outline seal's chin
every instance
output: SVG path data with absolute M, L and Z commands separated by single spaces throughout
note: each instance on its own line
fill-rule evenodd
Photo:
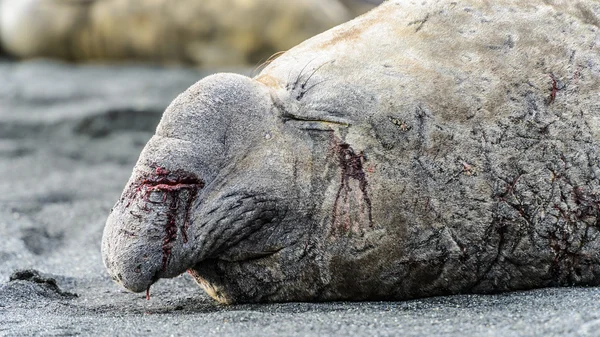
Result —
M 217 260 L 204 260 L 188 270 L 188 274 L 192 276 L 199 286 L 212 298 L 221 304 L 231 304 L 233 300 L 222 286 L 223 282 L 216 271 Z

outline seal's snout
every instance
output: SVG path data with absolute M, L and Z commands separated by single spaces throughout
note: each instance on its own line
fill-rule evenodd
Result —
M 198 195 L 199 190 L 204 187 L 204 183 L 193 174 L 182 171 L 176 171 L 172 172 L 162 167 L 156 167 L 154 174 L 144 179 L 138 188 L 142 194 L 142 199 L 156 208 L 163 208 L 164 220 L 164 228 L 165 234 L 162 241 L 162 263 L 161 272 L 165 273 L 171 258 L 173 248 L 180 232 L 183 244 L 187 244 L 188 240 L 187 232 L 190 224 L 190 215 L 191 207 Z M 148 205 L 143 205 L 147 209 Z
M 142 231 L 133 210 L 128 217 L 118 210 L 123 205 L 116 205 L 106 223 L 102 245 L 102 252 L 104 264 L 113 280 L 130 290 L 136 292 L 140 292 L 145 290 L 156 280 L 161 268 L 160 258 L 161 250 L 156 244 L 152 245 L 145 240 L 141 241 L 137 239 L 141 236 Z
M 138 292 L 144 291 L 159 278 L 175 277 L 193 266 L 208 255 L 215 245 L 200 245 L 200 241 L 217 240 L 221 242 L 239 241 L 238 238 L 219 237 L 215 239 L 207 232 L 206 223 L 211 220 L 211 225 L 224 224 L 223 237 L 235 232 L 231 227 L 240 226 L 256 212 L 249 211 L 233 219 L 236 226 L 226 226 L 224 220 L 229 220 L 228 214 L 219 219 L 202 219 L 202 223 L 194 224 L 194 213 L 212 216 L 209 209 L 220 209 L 218 204 L 212 204 L 219 191 L 209 190 L 204 192 L 205 185 L 216 186 L 223 183 L 224 172 L 231 174 L 231 161 L 246 158 L 244 153 L 252 148 L 259 148 L 264 142 L 264 134 L 275 129 L 278 121 L 276 117 L 269 87 L 244 76 L 232 74 L 216 74 L 203 79 L 180 95 L 166 110 L 154 136 L 150 139 L 139 158 L 129 182 L 107 221 L 104 233 L 102 247 L 104 263 L 113 279 L 128 289 Z M 251 224 L 263 224 L 265 220 L 259 217 Z M 236 166 L 234 170 L 244 171 L 241 166 Z
M 113 279 L 128 289 L 137 292 L 144 291 L 159 278 L 176 276 L 187 269 L 185 247 L 188 242 L 188 229 L 190 225 L 190 215 L 192 206 L 204 184 L 195 174 L 179 170 L 171 170 L 155 165 L 151 170 L 133 179 L 107 220 L 102 246 L 104 263 Z

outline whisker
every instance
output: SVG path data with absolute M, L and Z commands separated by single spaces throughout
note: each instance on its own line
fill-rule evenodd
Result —
M 305 89 L 302 96 L 303 96 L 310 90 L 316 86 L 332 79 L 325 79 L 323 80 L 313 84 L 309 87 Z
M 272 55 L 265 61 L 261 63 L 254 68 L 252 72 L 252 77 L 256 76 L 256 75 L 272 62 L 280 56 L 286 52 L 287 51 L 278 51 Z
M 297 78 L 296 79 L 293 84 L 292 89 L 296 89 L 299 82 L 304 71 L 308 66 L 310 64 L 317 58 L 315 57 L 304 66 L 298 74 Z
M 303 90 L 304 88 L 308 82 L 316 72 L 324 66 L 329 63 L 331 63 L 334 61 L 329 61 L 322 64 L 313 71 L 304 82 L 301 87 Z

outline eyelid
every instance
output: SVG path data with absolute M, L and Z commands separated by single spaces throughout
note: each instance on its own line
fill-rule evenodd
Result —
M 281 116 L 285 123 L 294 122 L 329 125 L 333 127 L 349 127 L 352 125 L 351 121 L 345 118 L 332 116 L 324 116 L 312 117 L 299 116 L 288 112 L 284 112 Z M 323 113 L 327 113 L 326 111 L 322 111 Z
M 287 124 L 289 123 L 295 127 L 307 130 L 326 131 L 333 131 L 337 128 L 343 127 L 347 127 L 351 126 L 348 124 L 332 123 L 332 122 L 317 120 L 319 121 L 303 120 L 295 120 L 291 119 L 283 122 Z

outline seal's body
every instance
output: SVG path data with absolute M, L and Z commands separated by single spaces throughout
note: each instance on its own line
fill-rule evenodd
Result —
M 110 274 L 128 289 L 141 292 L 161 277 L 174 277 L 187 269 L 212 296 L 222 302 L 406 299 L 415 297 L 472 292 L 492 292 L 550 286 L 600 284 L 600 78 L 599 1 L 548 4 L 542 1 L 397 1 L 388 1 L 370 13 L 302 43 L 274 61 L 254 79 L 222 73 L 202 80 L 176 99 L 166 111 L 156 133 L 142 153 L 129 183 L 107 222 L 103 242 L 103 257 Z
M 0 42 L 8 53 L 21 58 L 40 57 L 54 57 L 76 61 L 97 60 L 137 60 L 172 63 L 185 63 L 209 67 L 229 65 L 252 64 L 263 61 L 272 53 L 288 49 L 296 43 L 350 19 L 352 14 L 337 0 L 296 0 L 292 2 L 276 0 L 148 0 L 141 1 L 128 0 L 0 0 Z

